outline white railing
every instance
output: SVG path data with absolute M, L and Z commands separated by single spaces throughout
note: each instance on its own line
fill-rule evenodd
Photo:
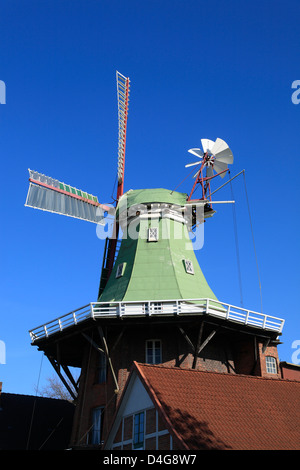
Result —
M 254 327 L 281 333 L 284 325 L 284 320 L 276 317 L 249 310 L 207 298 L 200 299 L 189 299 L 167 300 L 143 301 L 115 302 L 109 304 L 102 302 L 93 302 L 69 313 L 53 320 L 30 331 L 31 341 L 34 342 L 40 339 L 46 338 L 53 334 L 75 325 L 89 319 L 120 317 L 170 316 L 187 315 L 208 315 Z

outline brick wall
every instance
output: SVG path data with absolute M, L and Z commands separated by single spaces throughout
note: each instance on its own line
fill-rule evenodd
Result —
M 244 338 L 239 341 L 235 342 L 234 360 L 237 373 L 241 374 L 275 378 L 281 378 L 277 346 L 273 344 L 268 345 L 264 342 L 254 337 Z M 272 374 L 268 373 L 266 367 L 266 356 L 270 356 L 275 358 L 277 366 L 277 374 Z
M 300 365 L 295 364 L 291 363 L 281 362 L 280 365 L 281 372 L 282 376 L 282 378 L 291 380 L 295 380 L 300 381 Z
M 264 347 L 263 343 L 259 343 L 258 346 L 259 350 L 261 375 L 264 377 L 281 378 L 281 373 L 278 355 L 277 347 L 272 345 L 265 348 Z M 266 365 L 266 357 L 268 357 L 269 356 L 275 358 L 276 362 L 277 373 L 275 374 L 271 374 L 267 372 Z
M 123 326 L 105 331 L 105 335 L 108 345 L 114 370 L 119 384 L 120 392 L 116 395 L 113 377 L 108 367 L 107 381 L 103 384 L 97 384 L 95 380 L 99 353 L 87 342 L 85 353 L 83 359 L 82 377 L 80 383 L 79 395 L 75 414 L 72 438 L 71 444 L 86 442 L 82 438 L 90 427 L 93 407 L 105 406 L 103 421 L 103 439 L 106 436 L 118 402 L 127 380 L 133 361 L 144 363 L 146 359 L 145 354 L 145 343 L 147 339 L 160 339 L 162 344 L 162 363 L 170 367 L 192 368 L 194 360 L 194 355 L 191 347 L 178 328 L 176 322 L 157 325 L 145 322 L 140 325 L 127 325 L 120 340 L 120 335 Z M 242 334 L 238 332 L 231 335 L 225 331 L 217 331 L 215 335 L 200 353 L 196 363 L 196 369 L 220 372 L 268 376 L 266 369 L 265 356 L 270 355 L 275 357 L 278 364 L 278 355 L 276 345 L 269 345 L 264 349 L 264 345 L 252 336 Z M 194 345 L 197 344 L 200 323 L 191 323 L 182 325 L 185 332 Z M 205 340 L 213 329 L 205 326 L 203 332 L 201 342 Z M 147 445 L 152 446 L 154 441 L 149 441 Z M 278 365 L 278 377 L 280 377 L 279 364 Z M 100 344 L 99 338 L 96 343 Z
M 130 368 L 133 361 L 144 363 L 146 361 L 145 352 L 145 344 L 147 339 L 160 339 L 162 344 L 162 363 L 167 366 L 171 367 L 192 368 L 194 359 L 193 351 L 179 330 L 175 327 L 159 325 L 160 326 L 135 327 L 126 332 L 118 345 L 119 347 L 112 357 L 115 368 L 118 372 L 118 380 L 120 389 L 123 389 L 129 374 Z M 229 343 L 223 338 L 221 342 L 217 333 L 216 335 L 201 352 L 196 364 L 196 369 L 223 372 L 234 372 L 234 366 L 233 355 Z M 187 330 L 187 333 L 192 342 L 196 345 L 197 341 L 198 329 Z M 209 332 L 204 331 L 204 336 L 203 341 L 208 336 Z

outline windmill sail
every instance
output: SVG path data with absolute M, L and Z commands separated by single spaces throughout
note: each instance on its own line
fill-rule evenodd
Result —
M 25 205 L 26 206 L 71 217 L 88 221 L 99 224 L 103 224 L 104 212 L 111 209 L 104 205 L 99 203 L 97 197 L 47 176 L 29 169 L 29 188 Z
M 119 133 L 118 134 L 118 182 L 117 201 L 123 193 L 124 174 L 125 162 L 126 137 L 129 100 L 130 80 L 122 75 L 118 71 L 116 72 L 117 86 L 118 112 Z

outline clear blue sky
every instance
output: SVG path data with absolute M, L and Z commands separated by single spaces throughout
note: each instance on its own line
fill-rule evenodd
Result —
M 74 0 L 28 1 L 11 0 L 0 2 L 0 79 L 6 83 L 6 104 L 0 106 L 1 195 L 1 295 L 0 340 L 6 344 L 6 364 L 0 364 L 0 378 L 5 392 L 34 394 L 39 375 L 42 353 L 30 345 L 28 330 L 96 299 L 103 253 L 103 241 L 98 239 L 93 224 L 24 207 L 28 185 L 28 167 L 97 195 L 102 202 L 109 204 L 115 180 L 117 163 L 117 108 L 115 74 L 116 69 L 131 79 L 125 178 L 125 190 L 154 187 L 175 188 L 189 172 L 183 167 L 190 159 L 187 149 L 199 146 L 201 138 L 223 138 L 232 148 L 235 160 L 231 168 L 232 176 L 245 169 L 262 288 L 263 312 L 286 319 L 279 351 L 280 359 L 291 362 L 293 340 L 300 340 L 298 296 L 299 278 L 299 152 L 300 106 L 292 103 L 292 82 L 300 78 L 300 37 L 299 28 L 300 4 L 298 0 L 205 1 L 183 0 Z M 197 255 L 206 278 L 220 300 L 236 305 L 241 303 L 235 247 L 232 206 L 222 205 L 213 219 L 206 223 L 204 246 Z M 260 294 L 243 180 L 239 176 L 233 183 L 237 220 L 244 307 L 260 311 Z M 44 358 L 40 380 L 40 388 L 54 371 Z M 193 180 L 189 177 L 177 190 L 188 192 L 192 188 Z M 232 199 L 228 186 L 218 193 L 218 199 Z M 214 187 L 224 182 L 219 178 Z

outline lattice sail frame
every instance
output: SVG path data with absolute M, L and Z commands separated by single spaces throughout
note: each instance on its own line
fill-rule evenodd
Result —
M 130 80 L 121 74 L 117 70 L 116 74 L 117 86 L 118 112 L 118 125 L 119 129 L 118 134 L 118 180 L 117 201 L 123 192 L 125 161 L 126 137 L 127 125 L 129 102 Z

